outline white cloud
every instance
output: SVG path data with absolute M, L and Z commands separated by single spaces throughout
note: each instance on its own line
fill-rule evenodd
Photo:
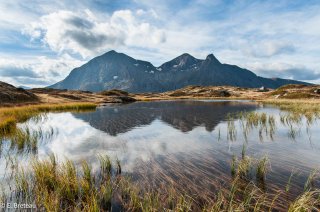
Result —
M 275 56 L 281 54 L 289 54 L 294 52 L 295 50 L 294 44 L 286 43 L 288 42 L 274 41 L 265 40 L 258 42 L 254 45 L 250 47 L 247 50 L 246 48 L 242 51 L 247 51 L 248 55 L 255 57 L 270 57 Z
M 52 3 L 36 0 L 25 2 L 18 0 L 0 2 L 0 9 L 2 13 L 0 19 L 0 44 L 16 42 L 24 48 L 32 48 L 44 51 L 45 59 L 41 60 L 39 56 L 42 52 L 37 52 L 29 57 L 27 62 L 23 59 L 24 55 L 18 52 L 13 57 L 7 58 L 20 64 L 21 71 L 32 68 L 35 73 L 51 81 L 60 80 L 59 77 L 47 77 L 46 72 L 50 63 L 46 59 L 54 63 L 62 64 L 66 60 L 68 64 L 81 64 L 98 55 L 112 49 L 128 54 L 138 59 L 147 60 L 158 65 L 186 52 L 203 59 L 208 54 L 213 52 L 221 62 L 238 65 L 263 75 L 279 73 L 279 76 L 294 76 L 282 73 L 297 73 L 289 70 L 303 70 L 309 73 L 301 78 L 317 77 L 320 65 L 318 58 L 320 51 L 316 44 L 320 42 L 320 28 L 316 26 L 320 23 L 319 4 L 306 4 L 296 7 L 290 7 L 293 3 L 282 1 L 276 4 L 272 1 L 254 2 L 234 1 L 227 4 L 221 0 L 192 0 L 187 2 L 165 0 L 160 3 L 154 0 L 133 0 L 124 6 L 120 1 L 111 5 L 100 2 L 67 0 Z M 70 65 L 70 69 L 66 68 L 56 67 L 52 64 L 51 69 L 63 76 L 67 75 L 74 66 Z M 27 44 L 25 37 L 17 41 L 22 25 L 24 34 L 31 38 L 31 42 Z M 8 49 L 3 49 L 0 53 L 6 55 Z M 72 55 L 69 59 L 65 59 L 65 54 Z M 36 68 L 41 66 L 43 61 L 43 70 Z M 79 55 L 85 59 L 80 62 Z M 290 64 L 289 68 L 282 64 Z M 12 32 L 17 33 L 11 37 Z
M 269 63 L 265 63 L 255 62 L 257 63 L 252 63 L 248 65 L 251 70 L 255 70 L 256 73 L 264 77 L 274 77 L 291 79 L 296 80 L 303 80 L 312 82 L 316 83 L 315 79 L 316 80 L 320 78 L 320 72 L 318 72 L 308 68 L 306 65 L 303 65 L 295 63 L 287 63 L 279 62 Z
M 0 81 L 5 81 L 17 86 L 40 87 L 50 85 L 66 77 L 67 74 L 74 68 L 79 66 L 85 62 L 75 59 L 66 54 L 65 54 L 58 58 L 50 58 L 46 56 L 31 57 L 18 59 L 4 58 L 6 57 L 0 59 Z
M 152 18 L 156 17 L 154 11 L 146 11 L 138 10 L 137 12 L 133 12 L 130 10 L 122 10 L 116 11 L 109 17 L 105 17 L 104 21 L 97 17 L 89 10 L 79 12 L 65 11 L 61 10 L 41 17 L 39 22 L 34 22 L 30 24 L 25 28 L 24 33 L 29 35 L 33 40 L 40 39 L 54 51 L 60 53 L 68 52 L 78 54 L 85 58 L 91 57 L 111 49 L 116 49 L 122 46 L 148 48 L 160 43 L 164 43 L 166 39 L 164 31 L 149 23 L 146 18 Z

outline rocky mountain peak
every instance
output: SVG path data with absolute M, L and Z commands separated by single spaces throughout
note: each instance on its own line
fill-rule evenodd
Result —
M 196 64 L 202 60 L 200 60 L 187 53 L 185 53 L 181 55 L 168 62 L 164 63 L 161 67 L 163 70 L 174 69 L 182 69 L 182 70 L 187 68 L 191 66 Z
M 212 54 L 210 54 L 206 57 L 206 61 L 210 61 L 218 64 L 221 64 L 219 60 Z
M 91 60 L 87 63 L 78 68 L 76 68 L 62 81 L 50 86 L 52 88 L 64 89 L 98 91 L 112 89 L 119 89 L 131 92 L 161 92 L 181 88 L 190 85 L 201 85 L 205 86 L 212 85 L 229 85 L 243 87 L 259 87 L 264 86 L 270 88 L 275 88 L 285 84 L 295 84 L 293 83 L 303 84 L 303 82 L 292 81 L 279 79 L 275 80 L 268 79 L 256 76 L 253 72 L 233 65 L 221 64 L 213 54 L 209 54 L 205 60 L 196 58 L 189 54 L 185 53 L 165 63 L 159 67 L 155 67 L 149 62 L 136 59 L 122 53 L 112 50 Z

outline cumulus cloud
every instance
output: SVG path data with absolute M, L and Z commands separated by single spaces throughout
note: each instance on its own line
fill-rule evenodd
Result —
M 320 53 L 319 48 L 316 44 L 320 42 L 320 28 L 316 27 L 320 20 L 320 4 L 294 3 L 287 1 L 232 1 L 227 3 L 220 0 L 203 0 L 177 1 L 165 0 L 160 2 L 153 0 L 135 0 L 127 2 L 124 7 L 123 1 L 117 1 L 111 4 L 98 1 L 76 1 L 44 2 L 40 0 L 35 0 L 24 2 L 17 0 L 0 2 L 0 9 L 2 13 L 0 19 L 0 54 L 8 57 L 4 63 L 13 62 L 3 68 L 0 74 L 0 80 L 12 80 L 16 77 L 20 79 L 26 78 L 43 79 L 49 84 L 60 80 L 68 74 L 73 68 L 86 62 L 93 57 L 112 49 L 128 54 L 136 58 L 151 61 L 154 65 L 159 65 L 185 52 L 189 53 L 199 58 L 204 58 L 208 53 L 213 53 L 224 63 L 235 64 L 253 71 L 260 75 L 268 77 L 281 77 L 302 80 L 314 78 L 320 80 L 318 73 L 320 65 L 318 58 Z M 13 54 L 9 58 L 7 49 Z M 23 59 L 27 55 L 31 55 L 27 60 Z M 32 40 L 28 44 L 27 39 Z M 35 80 L 31 85 L 35 85 Z
M 260 42 L 251 46 L 250 47 L 248 52 L 250 56 L 251 55 L 255 57 L 270 57 L 282 54 L 289 54 L 294 53 L 295 49 L 294 45 L 285 42 L 273 41 L 263 41 L 261 42 Z
M 4 58 L 0 59 L 0 81 L 5 81 L 13 84 L 17 86 L 23 86 L 34 87 L 45 86 L 50 85 L 58 81 L 63 79 L 72 69 L 81 65 L 83 61 L 75 59 L 64 53 L 60 58 L 50 58 L 46 56 L 39 56 L 35 58 L 33 57 L 21 59 L 14 59 Z
M 250 67 L 250 69 L 254 70 L 256 73 L 262 76 L 272 78 L 270 77 L 284 78 L 296 80 L 314 81 L 320 78 L 320 73 L 315 70 L 308 68 L 304 65 L 295 64 L 279 63 L 253 63 Z
M 164 31 L 149 23 L 147 19 L 157 18 L 154 11 L 149 11 L 151 12 L 140 10 L 134 12 L 130 10 L 122 10 L 116 11 L 109 17 L 105 17 L 104 20 L 95 16 L 90 10 L 79 12 L 65 11 L 61 10 L 41 17 L 39 22 L 34 22 L 25 28 L 24 33 L 30 36 L 33 41 L 39 39 L 44 43 L 50 47 L 53 51 L 61 53 L 66 52 L 70 52 L 79 54 L 84 58 L 92 56 L 110 49 L 118 48 L 122 46 L 129 46 L 150 47 L 156 44 L 162 43 L 166 41 L 166 36 Z
M 320 78 L 320 73 L 317 72 L 304 67 L 296 67 L 298 68 L 293 68 L 278 70 L 259 70 L 259 73 L 264 76 L 269 77 L 288 78 L 286 79 L 302 80 L 311 81 L 316 80 Z
M 2 64 L 2 67 L 0 63 L 0 75 L 3 77 L 12 77 L 16 76 L 17 77 L 26 77 L 39 78 L 39 75 L 32 70 L 31 70 L 26 67 L 21 67 L 12 65 Z

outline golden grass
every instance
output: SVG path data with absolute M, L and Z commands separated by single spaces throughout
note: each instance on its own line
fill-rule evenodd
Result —
M 32 105 L 17 107 L 8 107 L 0 108 L 0 135 L 5 135 L 10 133 L 14 131 L 17 123 L 22 122 L 23 122 L 34 116 L 36 116 L 40 114 L 40 113 L 44 113 L 52 111 L 79 111 L 90 110 L 95 109 L 97 105 L 93 103 L 66 103 L 62 104 L 48 104 Z
M 31 170 L 25 171 L 22 169 L 15 174 L 15 190 L 7 196 L 3 195 L 2 199 L 8 201 L 12 199 L 23 202 L 27 200 L 36 204 L 38 210 L 55 211 L 111 211 L 114 203 L 124 211 L 268 211 L 279 210 L 279 205 L 276 205 L 276 201 L 281 194 L 281 192 L 274 194 L 264 192 L 259 189 L 253 181 L 243 178 L 243 173 L 247 173 L 251 163 L 248 163 L 249 157 L 247 156 L 236 163 L 238 172 L 230 183 L 225 184 L 221 190 L 209 201 L 201 201 L 201 199 L 195 199 L 186 193 L 181 193 L 177 191 L 169 185 L 160 188 L 162 189 L 141 187 L 128 178 L 120 175 L 118 170 L 120 165 L 119 162 L 111 163 L 109 156 L 99 156 L 100 164 L 99 170 L 94 171 L 87 161 L 83 161 L 80 166 L 76 166 L 72 161 L 68 160 L 58 163 L 57 158 L 51 155 L 49 159 L 43 160 L 36 160 L 32 162 Z M 318 189 L 313 190 L 308 190 L 300 194 L 295 201 L 283 203 L 280 199 L 281 204 L 287 205 L 286 210 L 292 211 L 311 211 L 319 207 L 320 202 Z M 263 158 L 259 163 L 264 175 L 266 174 L 265 164 L 267 159 Z
M 319 116 L 320 110 L 320 106 L 319 108 L 320 100 L 311 99 L 307 100 L 298 99 L 292 100 L 283 100 L 277 99 L 279 100 L 272 99 L 268 99 L 266 100 L 260 100 L 258 101 L 267 104 L 278 106 L 280 109 L 290 111 L 288 112 L 292 112 L 307 115 L 314 114 L 318 114 Z

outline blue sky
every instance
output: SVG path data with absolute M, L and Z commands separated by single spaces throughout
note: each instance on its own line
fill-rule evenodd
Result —
M 149 0 L 116 0 L 112 1 L 104 0 L 75 0 L 57 1 L 35 0 L 26 1 L 20 0 L 0 1 L 0 81 L 6 81 L 17 86 L 40 87 L 52 84 L 65 78 L 72 69 L 83 64 L 94 57 L 113 49 L 139 59 L 148 60 L 157 66 L 183 53 L 189 53 L 199 58 L 204 58 L 212 52 L 222 63 L 234 64 L 252 71 L 259 75 L 267 77 L 279 77 L 306 81 L 320 84 L 320 0 L 314 0 L 270 0 L 266 1 L 240 0 L 165 0 L 161 1 Z

